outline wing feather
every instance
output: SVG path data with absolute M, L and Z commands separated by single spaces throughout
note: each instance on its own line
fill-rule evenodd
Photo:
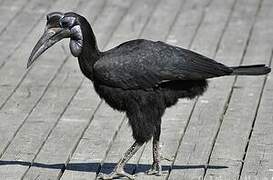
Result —
M 220 76 L 227 75 L 232 73 L 232 69 L 207 57 L 201 55 L 192 51 L 177 47 L 161 42 L 156 42 L 145 40 L 133 40 L 120 45 L 117 47 L 106 52 L 102 58 L 95 63 L 94 68 L 96 80 L 97 80 L 106 85 L 118 88 L 129 89 L 148 89 L 153 88 L 166 81 L 181 80 L 197 80 L 210 78 Z

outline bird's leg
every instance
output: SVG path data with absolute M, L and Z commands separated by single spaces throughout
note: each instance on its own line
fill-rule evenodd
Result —
M 147 172 L 148 175 L 158 175 L 158 176 L 162 175 L 162 169 L 160 159 L 161 161 L 160 149 L 160 145 L 159 141 L 154 139 L 153 142 L 153 163 L 151 167 Z
M 161 164 L 160 160 L 161 162 L 160 145 L 159 140 L 161 129 L 160 131 L 160 126 L 158 127 L 157 128 L 153 138 L 153 163 L 150 170 L 147 171 L 147 174 L 152 175 L 158 175 L 158 176 L 162 175 L 162 169 Z
M 127 177 L 129 179 L 134 179 L 134 176 L 125 172 L 124 169 L 125 164 L 129 161 L 132 156 L 136 153 L 143 144 L 144 143 L 136 142 L 126 151 L 126 153 L 124 155 L 119 161 L 112 172 L 109 174 L 104 174 L 100 173 L 98 177 L 100 179 L 109 180 L 107 179 L 112 179 L 120 177 Z

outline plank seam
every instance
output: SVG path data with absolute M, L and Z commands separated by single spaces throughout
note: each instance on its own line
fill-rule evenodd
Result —
M 75 91 L 67 104 L 64 109 L 61 113 L 57 120 L 54 124 L 52 128 L 49 132 L 49 133 L 46 137 L 46 138 L 43 142 L 41 146 L 39 147 L 38 151 L 32 161 L 28 168 L 25 172 L 21 178 L 22 179 L 23 179 L 29 170 L 30 168 L 33 164 L 36 158 L 46 142 L 46 141 L 49 137 L 55 128 L 66 111 L 69 106 L 72 102 L 74 98 L 80 89 L 84 81 L 84 77 L 83 77 L 80 84 Z M 90 124 L 94 117 L 95 112 L 96 112 L 102 103 L 102 101 L 100 101 L 97 106 L 95 110 L 91 116 L 90 120 L 87 124 L 86 128 L 88 128 L 89 124 Z M 66 62 L 70 57 L 72 55 L 68 55 L 64 62 L 63 63 L 60 67 L 60 68 L 55 75 L 57 76 L 58 74 L 61 70 Z M 76 6 L 76 8 L 80 5 L 80 1 L 79 1 Z M 101 9 L 104 9 L 105 5 L 105 3 L 104 3 Z M 63 48 L 63 44 L 62 43 L 62 48 L 64 51 L 65 54 L 65 48 Z M 49 85 L 50 87 L 51 82 L 50 82 L 47 87 L 48 90 Z M 98 18 L 97 17 L 97 15 L 96 15 L 94 19 Z M 100 10 L 98 14 L 102 12 Z M 52 79 L 52 80 L 53 81 L 55 78 Z M 83 135 L 82 133 L 81 136 Z M 41 96 L 40 98 L 42 98 Z
M 232 6 L 231 10 L 229 14 L 228 19 L 225 24 L 221 34 L 218 42 L 217 43 L 215 51 L 215 56 L 216 56 L 218 51 L 219 51 L 222 40 L 228 26 L 232 17 L 232 15 L 234 11 L 236 5 L 238 1 L 239 0 L 235 0 Z
M 68 59 L 68 56 L 67 56 L 61 65 L 57 70 L 57 72 L 49 82 L 48 85 L 45 89 L 40 97 L 36 102 L 32 108 L 31 108 L 30 112 L 28 112 L 26 117 L 23 121 L 19 126 L 19 127 L 16 131 L 12 137 L 11 141 L 9 141 L 7 145 L 4 149 L 0 154 L 0 158 L 1 158 L 5 151 L 8 147 L 18 132 L 25 122 L 27 118 L 28 118 L 35 108 L 46 92 L 48 88 L 49 84 L 53 83 L 52 82 L 56 77 L 58 73 L 62 68 L 62 67 Z M 0 111 L 2 109 L 7 102 L 11 97 L 17 90 L 27 75 L 28 73 L 32 68 L 31 66 L 23 76 L 22 78 L 15 88 L 5 101 L 0 107 Z M 49 6 L 48 10 L 50 8 Z
M 172 166 L 173 167 L 178 154 L 179 149 L 181 145 L 185 134 L 189 124 L 195 108 L 199 98 L 198 96 L 194 101 L 193 105 L 191 109 L 190 114 L 186 122 L 185 128 L 184 129 L 179 140 L 176 152 L 173 159 L 173 162 L 172 162 L 167 175 L 165 179 L 168 180 L 172 170 Z M 211 4 L 213 0 L 210 0 L 204 7 L 204 9 L 202 11 L 202 15 L 200 20 L 194 32 L 189 44 L 190 49 L 191 49 L 194 41 L 201 26 L 203 22 L 207 11 L 206 10 Z
M 149 17 L 146 20 L 139 34 L 138 35 L 139 38 L 143 33 L 145 29 L 145 28 L 150 21 L 150 20 L 158 6 L 162 0 L 156 4 L 153 8 L 152 12 L 151 12 Z M 133 169 L 133 175 L 136 172 L 138 164 L 139 164 L 141 157 L 144 151 L 147 144 L 145 143 L 144 147 L 142 148 L 142 152 L 139 158 L 138 159 L 136 164 Z M 165 38 L 165 40 L 170 32 L 171 28 L 176 20 L 178 16 L 180 11 L 182 10 L 180 9 L 179 9 L 172 23 L 170 24 L 172 24 L 169 29 Z M 113 142 L 111 143 L 107 149 L 107 152 L 105 156 L 105 160 L 107 158 L 108 152 L 109 152 L 116 137 L 116 133 L 115 135 L 115 138 L 113 138 Z M 100 171 L 103 165 L 103 164 L 102 162 L 99 168 L 99 172 L 98 170 L 97 172 L 96 179 L 98 175 L 98 174 Z M 184 6 L 183 5 L 183 3 L 181 3 L 180 7 Z M 118 132 L 114 132 L 117 133 L 118 135 Z
M 25 4 L 16 12 L 14 16 L 12 16 L 12 17 L 8 22 L 5 27 L 1 30 L 0 35 L 1 37 L 2 35 L 7 29 L 10 24 L 14 21 L 17 16 L 19 16 L 20 13 L 22 13 L 26 6 L 29 4 L 30 0 L 27 0 Z
M 235 83 L 236 82 L 233 82 L 232 87 L 231 86 L 230 91 L 227 99 L 223 108 L 223 111 L 221 115 L 219 120 L 219 124 L 217 130 L 217 131 L 213 139 L 212 146 L 209 152 L 210 152 L 209 155 L 207 162 L 205 166 L 203 177 L 204 180 L 208 167 L 208 165 L 210 161 L 213 150 L 215 146 L 216 141 L 221 128 L 222 123 L 224 119 L 225 114 L 228 108 L 229 103 L 231 98 L 231 95 L 233 91 L 233 88 L 232 88 Z M 227 20 L 224 27 L 219 40 L 216 47 L 215 52 L 215 56 L 216 56 L 218 51 L 219 51 L 222 40 L 232 17 L 235 7 L 238 1 L 239 0 L 235 0 L 233 4 Z
M 112 139 L 111 144 L 110 142 L 109 147 L 107 147 L 106 153 L 100 164 L 96 173 L 96 176 L 95 180 L 97 178 L 99 173 L 100 173 L 101 169 L 103 166 L 104 162 L 106 159 L 108 155 L 109 151 L 110 151 L 114 141 L 116 138 L 124 120 L 126 119 L 126 116 L 123 117 L 124 119 L 119 126 L 117 131 L 115 133 L 113 138 Z M 149 22 L 151 18 L 151 16 L 149 16 L 145 22 L 138 36 L 138 37 L 142 36 L 140 35 L 143 34 L 145 28 Z M 152 12 L 151 10 L 151 15 L 155 12 L 156 8 L 160 2 L 158 3 L 154 6 Z M 134 168 L 133 172 L 137 169 L 135 168 Z M 144 152 L 144 149 L 143 150 Z
M 16 136 L 19 131 L 22 127 L 30 115 L 39 103 L 40 101 L 46 93 L 50 85 L 54 80 L 57 76 L 58 74 L 62 69 L 67 60 L 69 59 L 70 55 L 69 55 L 65 57 L 63 62 L 61 64 L 52 78 L 47 85 L 47 86 L 42 93 L 42 94 L 31 109 L 27 114 L 27 115 L 23 121 L 19 126 L 18 128 L 13 135 L 11 140 L 10 140 L 6 146 L 0 154 L 0 158 L 1 158 L 7 149 L 8 147 Z M 27 71 L 23 76 L 12 92 L 0 107 L 0 111 L 1 110 L 12 96 L 17 90 L 28 74 L 28 73 L 32 68 L 34 66 L 31 66 L 31 67 L 27 69 Z M 46 12 L 46 10 L 41 16 L 37 22 L 35 23 L 38 24 L 43 17 Z M 53 6 L 51 5 L 46 9 L 48 10 Z M 30 32 L 33 30 L 35 26 L 33 26 L 33 28 L 28 32 Z M 22 41 L 23 42 L 27 36 Z
M 80 138 L 78 140 L 75 145 L 75 147 L 72 151 L 70 157 L 69 156 L 64 167 L 59 174 L 57 179 L 59 180 L 62 176 L 65 171 L 68 164 L 71 158 L 76 150 L 76 149 L 82 138 L 84 134 L 90 125 L 91 124 L 91 120 L 90 122 L 86 127 L 82 133 Z M 103 46 L 103 50 L 109 42 L 113 34 L 114 33 L 125 16 L 122 16 L 118 22 L 113 29 L 113 31 L 111 32 L 109 37 Z M 124 13 L 124 15 L 127 14 L 132 5 L 134 1 L 131 1 L 129 5 Z M 124 118 L 122 118 L 122 120 L 121 125 L 124 120 Z M 113 138 L 110 143 L 111 146 L 113 140 Z M 102 104 L 103 100 L 102 100 L 100 104 Z M 120 127 L 118 127 L 117 131 L 118 131 Z M 101 166 L 101 164 L 98 169 L 99 170 Z M 105 7 L 106 6 L 103 6 L 103 10 Z M 115 136 L 116 132 L 115 132 L 114 137 L 115 139 Z M 100 12 L 102 12 L 101 10 Z M 121 126 L 120 124 L 119 126 Z M 96 174 L 98 174 L 97 172 Z
M 50 85 L 57 76 L 58 73 L 56 73 L 50 81 L 48 85 L 44 90 L 42 93 L 42 94 L 31 109 L 27 114 L 23 121 L 19 126 L 18 128 L 13 135 L 11 139 L 0 154 L 0 158 L 1 158 L 13 140 L 16 136 L 17 134 L 24 124 L 33 111 L 37 106 L 42 98 L 46 93 Z M 69 60 L 68 55 L 65 59 L 64 63 L 63 61 L 61 68 L 60 66 L 57 71 L 59 72 L 62 68 L 63 64 L 67 61 L 68 58 Z
M 152 17 L 155 12 L 155 11 L 159 5 L 162 1 L 163 0 L 159 0 L 159 2 L 152 8 L 154 8 L 151 13 L 150 15 L 145 22 L 139 34 L 138 33 L 138 37 L 140 37 L 142 35 L 144 31 L 146 26 L 147 26 L 150 21 Z
M 79 90 L 84 79 L 82 79 L 80 83 L 80 87 L 79 85 L 76 90 L 70 98 L 68 102 L 57 119 L 57 120 L 53 125 L 46 137 L 43 141 L 37 152 L 31 162 L 28 168 L 23 175 L 22 174 L 21 180 L 24 179 L 25 175 L 26 175 L 30 168 L 33 164 L 41 150 L 51 134 L 56 127 L 63 115 L 66 111 L 74 98 Z
M 17 90 L 20 86 L 28 74 L 28 72 L 34 67 L 32 66 L 30 67 L 29 67 L 23 75 L 18 83 L 15 87 L 10 94 L 0 106 L 0 110 L 2 109 L 12 96 Z M 27 34 L 14 50 L 15 51 L 20 48 L 20 47 L 26 39 L 27 38 L 30 33 L 31 35 L 31 33 L 37 24 L 39 24 L 39 22 L 43 19 L 45 14 L 46 14 L 46 11 L 45 11 L 33 26 L 30 30 L 30 31 L 27 32 Z M 2 67 L 3 68 L 7 61 L 4 61 L 0 66 L 0 71 Z M 14 54 L 12 52 L 11 54 L 7 56 L 7 60 L 11 58 L 10 57 Z M 51 4 L 47 9 L 47 12 L 52 6 Z
M 126 117 L 124 114 L 122 120 L 114 134 L 112 138 L 111 139 L 109 146 L 108 146 L 104 156 L 101 162 L 100 163 L 100 164 L 97 170 L 95 179 L 97 179 L 98 176 L 100 172 L 105 160 L 106 160 L 107 156 L 110 151 L 111 148 L 113 144 L 115 139 L 116 139 L 117 136 L 119 131 L 124 123 L 125 123 Z
M 90 118 L 89 122 L 87 124 L 84 129 L 79 138 L 72 149 L 72 150 L 65 163 L 64 166 L 61 170 L 59 174 L 58 175 L 57 180 L 59 180 L 62 176 L 67 167 L 67 166 L 73 155 L 76 150 L 77 147 L 81 140 L 84 135 L 84 134 L 89 127 L 93 120 L 98 110 L 101 106 L 103 102 L 102 100 L 101 100 L 95 110 Z
M 234 89 L 235 85 L 237 81 L 237 77 L 236 75 L 233 81 L 232 86 L 232 87 L 229 93 L 223 109 L 223 112 L 219 120 L 219 125 L 217 131 L 213 140 L 212 148 L 211 148 L 208 160 L 206 164 L 205 171 L 204 169 L 203 180 L 205 177 L 207 172 L 208 166 L 210 162 L 213 150 L 214 150 L 215 144 L 217 140 L 222 124 L 224 120 L 224 117 L 226 113 L 229 106 L 229 103 L 231 99 Z M 253 30 L 254 27 L 256 22 L 256 18 L 258 14 L 261 7 L 261 2 L 264 0 L 261 0 L 259 4 L 254 17 L 255 17 L 253 22 L 250 28 L 247 40 L 246 39 L 246 44 L 239 64 L 242 64 L 245 58 L 246 53 L 249 45 L 250 40 L 252 36 Z M 218 48 L 219 50 L 220 45 L 220 43 Z
M 160 0 L 160 2 L 156 3 L 156 5 L 151 8 L 153 8 L 151 12 L 149 17 L 146 20 L 142 28 L 141 29 L 140 33 L 136 36 L 139 37 L 143 34 L 143 33 L 145 29 L 145 28 L 149 22 L 151 18 L 155 11 L 162 0 Z M 101 163 L 97 172 L 96 173 L 96 177 L 97 179 L 99 172 L 100 174 L 101 169 L 103 166 L 103 164 L 108 155 L 109 151 L 111 150 L 112 144 L 116 138 L 116 137 L 118 133 L 118 131 L 114 134 L 115 138 L 113 138 L 111 143 L 107 149 L 107 154 L 106 152 L 105 156 L 101 162 Z M 137 164 L 139 163 L 137 163 L 133 169 L 133 175 L 136 170 Z M 144 151 L 144 147 L 142 150 L 142 154 Z M 141 161 L 140 160 L 140 158 L 139 158 L 137 162 Z M 120 129 L 122 124 L 121 124 L 119 128 Z M 126 119 L 126 115 L 124 118 Z M 146 142 L 145 145 L 143 146 L 146 146 Z M 141 158 L 141 155 L 140 156 Z
M 18 50 L 26 39 L 30 36 L 28 35 L 31 34 L 31 33 L 36 26 L 44 17 L 45 13 L 53 6 L 51 4 L 44 13 L 40 13 L 43 14 L 38 19 L 33 25 L 30 29 L 31 30 L 27 31 L 26 36 L 24 36 L 24 37 L 18 44 L 14 49 L 14 52 Z M 7 61 L 8 60 L 12 57 L 13 53 L 11 53 L 6 57 L 6 61 L 5 59 L 0 66 L 0 70 L 4 67 Z M 0 108 L 1 110 L 1 106 Z
M 176 22 L 178 18 L 181 13 L 181 11 L 183 7 L 186 0 L 182 0 L 184 1 L 180 4 L 179 9 L 176 13 L 176 14 L 173 20 L 168 29 L 167 33 L 164 38 L 165 42 L 166 41 L 172 29 L 173 29 Z
M 257 117 L 259 110 L 261 102 L 265 87 L 268 77 L 268 73 L 264 78 L 262 88 L 260 92 L 258 103 L 255 111 L 254 119 L 252 123 L 250 132 L 248 138 L 247 144 L 244 151 L 244 154 L 243 158 L 241 162 L 241 166 L 239 174 L 239 176 L 238 180 L 242 179 L 241 178 L 242 172 L 245 162 L 245 160 L 247 153 L 250 142 L 254 129 L 256 123 Z M 272 64 L 273 54 L 273 49 L 272 49 L 270 57 L 269 66 L 270 68 Z
M 180 7 L 177 13 L 176 14 L 174 19 L 171 24 L 170 28 L 169 28 L 167 33 L 165 37 L 163 38 L 166 40 L 170 34 L 180 14 L 186 0 L 184 0 L 183 3 L 181 3 Z M 147 147 L 147 143 L 145 143 L 145 145 L 137 161 L 137 163 L 134 170 L 133 169 L 133 173 L 134 175 L 137 171 L 137 168 L 139 164 L 139 163 L 141 160 L 141 158 L 144 152 Z M 199 29 L 204 18 L 204 17 L 203 15 L 199 22 L 197 28 L 196 28 L 192 39 L 191 39 L 189 47 L 190 46 L 191 46 L 193 42 L 193 40 L 197 33 L 198 29 Z M 212 0 L 210 0 L 208 4 L 207 3 L 205 7 L 208 7 L 210 4 Z M 193 106 L 197 105 L 196 104 L 196 102 L 195 102 Z M 187 120 L 186 126 L 188 125 L 188 121 Z M 203 10 L 203 13 L 205 13 L 205 10 Z M 143 32 L 145 27 L 145 25 L 143 28 Z M 170 169 L 173 165 L 173 162 L 171 166 Z M 152 16 L 151 14 L 150 19 Z M 150 21 L 150 20 L 151 19 L 147 20 Z M 184 133 L 183 131 L 182 135 Z M 147 23 L 148 25 L 148 22 Z
M 206 9 L 210 6 L 213 1 L 214 0 L 209 0 L 207 4 L 205 5 L 203 10 L 202 11 L 202 15 L 200 20 L 197 26 L 191 39 L 189 45 L 190 49 L 194 48 L 192 46 L 199 30 L 203 22 L 207 11 Z
M 168 180 L 172 170 L 172 168 L 174 165 L 176 159 L 179 152 L 179 149 L 182 143 L 183 137 L 184 139 L 185 134 L 190 122 L 190 120 L 192 116 L 197 103 L 197 99 L 196 102 L 195 100 L 189 116 L 186 122 L 185 128 L 184 129 L 181 135 L 181 139 L 180 137 L 176 152 L 175 153 L 173 160 L 170 167 L 167 175 L 165 179 Z
M 38 23 L 44 18 L 44 15 L 42 15 L 40 19 L 39 19 L 35 25 L 33 25 L 33 27 L 26 33 L 27 35 L 31 33 L 32 30 L 33 32 L 33 30 Z M 16 46 L 14 51 L 18 50 L 23 43 L 27 38 L 29 36 L 25 36 L 21 42 Z M 12 53 L 8 55 L 7 58 L 8 60 L 12 55 Z M 80 3 L 80 0 L 76 5 L 76 7 L 78 7 Z M 2 65 L 1 63 L 0 68 L 1 70 Z M 47 9 L 49 10 L 52 5 Z M 4 65 L 6 61 L 4 61 L 3 64 Z M 61 45 L 62 47 L 63 49 L 63 44 Z M 66 51 L 63 52 L 68 53 Z M 43 14 L 45 14 L 44 12 Z

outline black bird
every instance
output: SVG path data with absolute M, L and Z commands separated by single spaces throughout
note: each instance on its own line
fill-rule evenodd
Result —
M 86 19 L 82 16 L 72 12 L 64 13 L 58 12 L 54 12 L 47 15 L 47 21 L 46 28 L 44 33 L 33 49 L 27 64 L 27 68 L 45 51 L 57 42 L 64 38 L 70 38 L 70 48 L 72 55 L 78 58 L 79 65 L 82 72 L 85 76 L 93 82 L 95 89 L 99 96 L 107 102 L 112 108 L 126 113 L 132 130 L 132 134 L 135 141 L 120 160 L 111 174 L 107 175 L 99 175 L 103 179 L 112 179 L 118 177 L 125 176 L 133 180 L 133 176 L 124 171 L 124 165 L 137 151 L 143 144 L 153 138 L 153 163 L 148 173 L 160 175 L 161 171 L 159 145 L 159 141 L 161 129 L 161 118 L 166 108 L 176 104 L 179 98 L 187 98 L 191 99 L 204 93 L 207 88 L 207 79 L 221 76 L 232 75 L 261 75 L 269 73 L 271 69 L 263 64 L 244 66 L 229 67 L 192 51 L 167 44 L 163 42 L 138 39 L 123 43 L 116 47 L 105 52 L 99 51 L 95 36 L 90 25 Z

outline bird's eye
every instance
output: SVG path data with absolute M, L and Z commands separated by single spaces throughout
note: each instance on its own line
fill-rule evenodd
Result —
M 65 21 L 60 21 L 60 25 L 62 28 L 66 28 L 69 27 L 69 22 Z

